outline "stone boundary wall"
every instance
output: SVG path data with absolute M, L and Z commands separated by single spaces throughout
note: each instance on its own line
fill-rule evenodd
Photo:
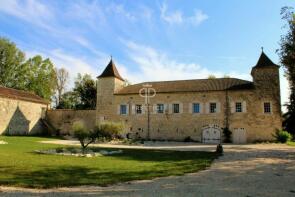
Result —
M 69 135 L 71 132 L 73 123 L 77 121 L 82 121 L 88 129 L 90 129 L 94 128 L 95 124 L 96 116 L 96 111 L 94 110 L 82 110 L 62 109 L 58 109 L 54 110 L 48 110 L 46 114 L 46 120 L 58 131 L 60 135 Z

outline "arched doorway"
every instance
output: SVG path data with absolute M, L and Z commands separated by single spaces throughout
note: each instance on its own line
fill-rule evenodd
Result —
M 211 125 L 207 125 L 202 128 L 202 142 L 205 143 L 220 143 L 221 139 L 221 129 L 218 125 L 214 124 L 209 124 Z

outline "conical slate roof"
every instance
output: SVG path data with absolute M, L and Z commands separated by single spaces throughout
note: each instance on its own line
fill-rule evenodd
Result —
M 100 76 L 98 76 L 98 78 L 109 77 L 115 77 L 123 81 L 125 80 L 120 76 L 120 75 L 112 59 L 111 59 L 107 66 Z
M 262 52 L 259 59 L 257 63 L 254 67 L 255 68 L 261 68 L 268 67 L 272 66 L 279 67 L 279 66 L 275 64 L 268 58 L 266 54 L 262 51 Z

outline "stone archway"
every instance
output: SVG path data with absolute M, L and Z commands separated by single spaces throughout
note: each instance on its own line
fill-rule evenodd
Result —
M 210 124 L 205 126 L 202 128 L 202 142 L 205 143 L 220 143 L 221 139 L 221 129 L 218 125 L 214 124 Z

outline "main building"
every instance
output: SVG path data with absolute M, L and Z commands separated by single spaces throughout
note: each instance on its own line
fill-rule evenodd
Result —
M 232 139 L 234 143 L 242 143 L 269 140 L 273 140 L 273 133 L 282 126 L 280 96 L 279 66 L 275 64 L 262 52 L 257 64 L 253 67 L 251 73 L 254 81 L 249 81 L 233 78 L 200 79 L 171 81 L 148 82 L 131 85 L 127 85 L 119 73 L 112 59 L 99 77 L 97 77 L 97 98 L 96 121 L 123 121 L 127 128 L 127 136 L 131 138 L 137 138 L 163 140 L 178 140 L 191 139 L 201 142 L 217 142 L 223 138 L 223 128 L 229 128 L 232 133 Z M 152 90 L 148 96 L 150 97 L 148 104 L 144 96 L 148 89 Z

